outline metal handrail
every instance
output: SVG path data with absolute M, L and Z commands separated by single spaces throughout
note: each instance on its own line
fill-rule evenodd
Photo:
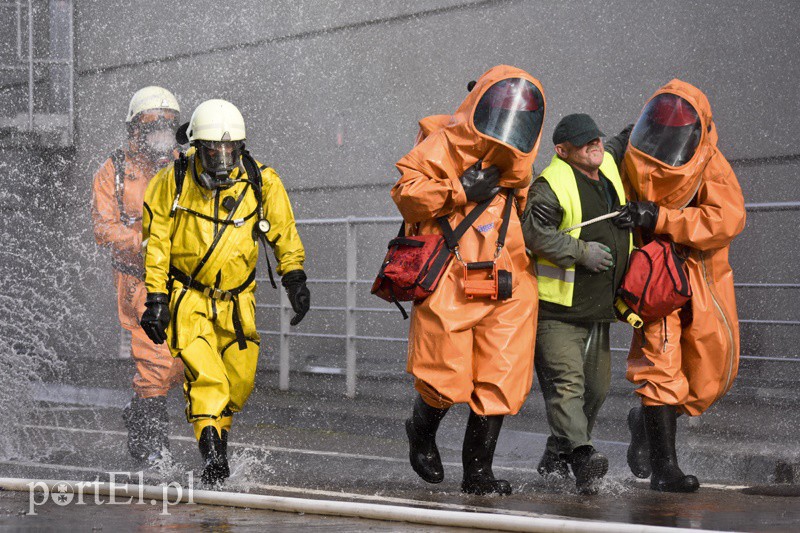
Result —
M 290 331 L 291 306 L 282 290 L 280 304 L 257 304 L 256 308 L 275 309 L 280 310 L 281 322 L 280 330 L 258 330 L 259 334 L 280 336 L 280 341 L 280 388 L 286 391 L 289 387 L 289 339 L 293 337 L 306 338 L 331 338 L 345 341 L 346 371 L 346 396 L 353 397 L 356 393 L 356 341 L 373 341 L 407 343 L 408 339 L 404 337 L 372 336 L 357 335 L 357 313 L 397 313 L 396 307 L 376 308 L 356 305 L 356 286 L 360 284 L 373 284 L 373 279 L 356 279 L 358 226 L 368 224 L 395 224 L 403 221 L 401 216 L 369 217 L 357 217 L 352 216 L 339 218 L 297 219 L 296 225 L 316 226 L 345 225 L 347 230 L 346 247 L 346 274 L 345 278 L 309 279 L 307 283 L 320 284 L 344 284 L 346 288 L 345 305 L 315 306 L 314 310 L 330 312 L 343 312 L 345 316 L 345 333 L 318 333 Z M 747 211 L 775 211 L 800 209 L 800 202 L 745 203 Z M 738 288 L 800 288 L 800 283 L 778 283 L 738 282 L 733 285 Z M 800 321 L 782 320 L 741 319 L 739 323 L 784 326 L 799 326 Z M 742 354 L 741 359 L 800 362 L 800 357 L 785 357 L 766 355 L 752 355 Z M 611 348 L 616 352 L 627 352 L 629 348 Z M 256 281 L 266 281 L 266 278 L 258 277 Z
M 68 42 L 65 48 L 68 53 L 67 59 L 40 58 L 34 57 L 34 47 L 33 0 L 28 0 L 23 4 L 23 0 L 15 0 L 14 2 L 8 1 L 0 2 L 0 8 L 15 9 L 16 27 L 16 60 L 21 64 L 6 64 L 0 65 L 0 71 L 16 70 L 28 72 L 27 79 L 22 85 L 27 84 L 27 131 L 34 131 L 35 105 L 34 89 L 35 85 L 34 66 L 39 65 L 62 65 L 67 66 L 67 108 L 63 110 L 68 114 L 68 128 L 67 133 L 68 143 L 72 143 L 74 127 L 74 1 L 69 1 L 65 24 L 68 28 Z M 23 15 L 27 20 L 27 55 L 24 54 L 24 48 Z

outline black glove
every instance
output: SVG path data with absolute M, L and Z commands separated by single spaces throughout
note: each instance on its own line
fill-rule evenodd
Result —
M 476 164 L 468 168 L 462 175 L 460 180 L 466 194 L 467 200 L 478 203 L 493 197 L 499 193 L 500 189 L 498 185 L 500 174 L 499 168 L 493 165 L 485 169 L 481 169 L 482 160 L 479 160 Z
M 612 218 L 612 222 L 618 227 L 624 229 L 629 229 L 638 227 L 650 232 L 654 231 L 658 218 L 659 208 L 654 202 L 644 201 L 630 202 L 626 204 L 618 215 Z
M 543 226 L 547 226 L 558 227 L 563 217 L 563 208 L 560 206 L 556 206 L 537 202 L 532 204 L 531 207 L 530 212 L 539 223 Z
M 169 295 L 162 293 L 148 293 L 145 304 L 146 309 L 141 318 L 140 323 L 147 336 L 156 344 L 163 344 L 166 339 L 166 328 L 170 321 L 169 302 Z
M 289 323 L 294 326 L 300 323 L 310 308 L 310 292 L 306 284 L 307 277 L 303 269 L 298 269 L 286 273 L 282 278 L 281 283 L 285 289 L 293 309 L 296 314 Z

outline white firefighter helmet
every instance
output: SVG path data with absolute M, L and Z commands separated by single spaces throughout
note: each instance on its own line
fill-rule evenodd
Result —
M 230 102 L 220 99 L 212 99 L 201 103 L 194 111 L 190 120 L 186 134 L 189 141 L 242 141 L 246 139 L 245 123 L 240 111 Z
M 140 113 L 148 110 L 159 109 L 167 109 L 175 111 L 177 115 L 181 111 L 176 98 L 170 91 L 164 88 L 156 86 L 148 86 L 137 91 L 131 98 L 126 119 L 126 123 L 131 123 L 134 118 Z
M 230 187 L 234 182 L 230 177 L 232 171 L 240 162 L 246 136 L 244 120 L 238 109 L 230 102 L 219 99 L 212 99 L 202 103 L 195 109 L 189 122 L 178 129 L 175 137 L 182 144 L 188 141 L 196 148 L 197 155 L 203 170 L 197 177 L 200 185 L 208 189 L 217 189 Z

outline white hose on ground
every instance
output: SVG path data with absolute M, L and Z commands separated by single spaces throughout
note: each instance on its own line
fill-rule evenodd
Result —
M 30 492 L 44 484 L 55 493 L 59 485 L 67 484 L 71 487 L 79 487 L 84 495 L 96 494 L 118 498 L 137 498 L 162 501 L 166 498 L 171 504 L 190 503 L 331 516 L 336 516 L 451 527 L 460 527 L 500 531 L 582 533 L 589 532 L 612 533 L 701 533 L 705 530 L 594 521 L 534 517 L 472 512 L 450 511 L 411 507 L 354 502 L 297 498 L 204 490 L 179 489 L 175 486 L 158 486 L 118 483 L 10 478 L 0 478 L 0 490 L 26 491 Z

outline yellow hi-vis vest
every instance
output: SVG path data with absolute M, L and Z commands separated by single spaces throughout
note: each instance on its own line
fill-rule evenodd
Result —
M 554 155 L 549 166 L 545 168 L 541 174 L 557 197 L 564 211 L 563 218 L 558 228 L 559 232 L 582 222 L 582 210 L 579 190 L 572 167 L 558 156 Z M 575 279 L 575 265 L 563 269 L 543 258 L 537 256 L 536 269 L 540 299 L 568 307 L 572 307 Z M 603 161 L 599 168 L 602 174 L 611 181 L 617 193 L 620 205 L 624 205 L 626 201 L 621 178 L 616 164 L 611 154 L 605 151 Z M 581 228 L 577 228 L 567 233 L 574 238 L 579 239 Z M 631 235 L 629 247 L 633 249 L 633 241 Z

